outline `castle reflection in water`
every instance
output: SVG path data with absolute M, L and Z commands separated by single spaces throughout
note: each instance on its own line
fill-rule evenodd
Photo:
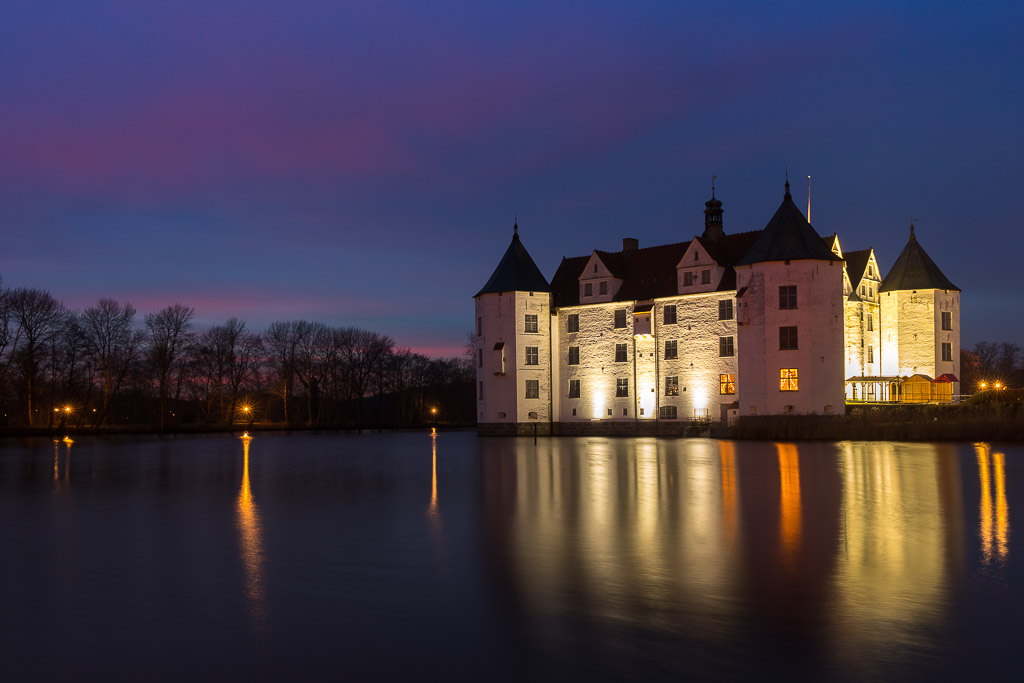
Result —
M 954 446 L 876 442 L 777 444 L 700 440 L 548 439 L 507 439 L 481 456 L 484 513 L 491 571 L 516 594 L 519 616 L 540 639 L 566 637 L 562 631 L 585 624 L 590 637 L 603 638 L 608 648 L 628 648 L 621 635 L 639 627 L 646 637 L 700 643 L 705 650 L 732 651 L 736 636 L 754 627 L 780 643 L 815 641 L 835 666 L 852 672 L 887 660 L 885 651 L 930 646 L 934 628 L 946 620 L 953 588 L 965 566 L 965 539 L 980 537 L 983 562 L 997 566 L 1008 560 L 1010 531 L 1003 455 L 982 444 L 975 447 L 981 486 L 978 530 L 962 528 L 975 516 L 964 508 L 959 457 Z M 864 652 L 882 653 L 866 662 L 859 659 Z

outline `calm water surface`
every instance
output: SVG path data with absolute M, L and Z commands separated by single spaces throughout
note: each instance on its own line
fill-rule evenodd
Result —
M 813 680 L 1016 680 L 1024 596 L 1016 530 L 1024 503 L 1024 450 L 1021 446 L 860 442 L 789 444 L 700 440 L 610 439 L 479 439 L 470 433 L 366 435 L 259 435 L 251 440 L 217 437 L 0 441 L 0 680 L 111 680 L 396 678 L 422 680 L 528 680 L 574 678 Z

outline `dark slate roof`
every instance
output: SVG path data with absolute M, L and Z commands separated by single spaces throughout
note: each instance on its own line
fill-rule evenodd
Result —
M 767 261 L 794 260 L 817 260 L 838 261 L 842 260 L 829 249 L 792 200 L 787 182 L 785 195 L 782 203 L 749 251 L 736 265 L 746 265 Z
M 853 290 L 857 289 L 864 275 L 871 253 L 871 249 L 846 252 L 844 256 L 847 263 L 847 271 Z
M 918 243 L 911 226 L 911 231 L 909 240 L 883 281 L 879 292 L 903 290 L 930 289 L 937 289 L 961 291 L 957 286 L 950 282 Z
M 479 296 L 483 294 L 516 291 L 548 292 L 552 291 L 547 281 L 521 242 L 516 229 L 510 245 L 488 281 L 484 286 L 475 296 Z
M 618 252 L 597 251 L 598 255 L 614 276 L 622 279 L 623 283 L 613 299 L 615 301 L 644 301 L 677 295 L 676 267 L 692 242 L 682 242 L 672 244 Z M 701 240 L 701 244 L 717 262 L 728 267 L 715 291 L 730 291 L 736 288 L 736 273 L 730 266 L 744 255 L 757 238 L 759 231 L 722 236 L 718 241 Z M 551 287 L 555 293 L 555 306 L 570 306 L 579 305 L 579 278 L 588 262 L 589 255 L 563 259 L 552 280 Z

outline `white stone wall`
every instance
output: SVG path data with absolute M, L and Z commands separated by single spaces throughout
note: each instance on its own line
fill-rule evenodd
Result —
M 845 332 L 845 378 L 864 376 L 879 376 L 881 372 L 881 325 L 879 317 L 879 305 L 869 301 L 852 301 L 846 300 L 844 304 Z M 853 397 L 848 393 L 848 399 Z
M 498 294 L 485 294 L 476 298 L 476 314 L 482 321 L 483 334 L 477 337 L 477 349 L 483 349 L 483 367 L 477 367 L 478 422 L 489 423 L 541 422 L 549 421 L 551 415 L 550 320 L 550 295 L 546 293 L 506 292 Z M 526 380 L 537 380 L 539 384 L 539 399 L 526 399 Z M 525 333 L 525 317 L 527 313 L 537 315 L 538 329 L 536 333 Z M 526 348 L 536 346 L 538 350 L 538 365 L 526 365 Z M 502 351 L 494 351 L 495 344 L 504 343 Z M 479 394 L 479 384 L 483 381 L 483 398 Z M 500 374 L 504 362 L 504 375 Z
M 921 374 L 934 378 L 947 373 L 954 374 L 958 379 L 960 370 L 959 357 L 960 346 L 959 293 L 954 291 L 936 290 L 904 290 L 882 293 L 883 342 L 885 355 L 882 365 L 888 373 L 906 376 Z M 953 330 L 941 330 L 942 312 L 951 312 Z M 951 361 L 942 361 L 942 343 L 951 344 Z M 953 389 L 954 394 L 959 393 L 960 388 L 958 382 Z
M 843 265 L 839 262 L 803 260 L 788 262 L 767 262 L 737 269 L 739 288 L 747 287 L 740 336 L 740 347 L 745 350 L 740 359 L 739 396 L 740 414 L 841 413 L 845 406 L 844 387 L 845 353 L 843 297 Z M 780 350 L 778 329 L 783 326 L 796 326 L 798 330 L 798 349 Z M 784 285 L 797 285 L 797 308 L 780 310 L 778 291 Z M 780 391 L 780 372 L 782 368 L 798 370 L 798 391 Z M 751 347 L 764 349 L 764 355 L 746 353 Z

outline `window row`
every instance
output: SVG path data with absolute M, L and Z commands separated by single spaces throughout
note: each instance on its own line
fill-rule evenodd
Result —
M 736 390 L 735 374 L 720 374 L 720 395 L 734 395 Z M 665 397 L 680 396 L 678 376 L 665 376 Z M 616 398 L 629 397 L 629 378 L 617 378 L 616 383 Z M 568 382 L 568 399 L 581 398 L 581 380 L 571 378 Z M 537 384 L 538 380 L 527 380 L 527 398 L 537 398 L 537 395 L 530 396 L 530 382 Z
M 735 353 L 735 341 L 733 336 L 719 337 L 719 357 L 733 357 Z M 664 360 L 674 360 L 679 358 L 679 351 L 678 340 L 666 340 L 664 346 Z M 623 363 L 628 361 L 629 351 L 627 343 L 615 343 L 615 363 Z M 580 346 L 569 346 L 568 351 L 567 365 L 580 365 Z M 527 347 L 527 365 L 535 365 L 537 361 L 531 362 L 531 349 L 533 349 L 532 357 L 536 359 L 536 347 Z
M 732 320 L 734 316 L 734 304 L 732 299 L 723 299 L 718 302 L 719 306 L 718 320 Z M 678 321 L 678 314 L 677 305 L 665 305 L 662 309 L 663 325 L 676 325 Z M 615 309 L 614 314 L 614 329 L 623 329 L 627 328 L 627 309 Z M 579 333 L 579 314 L 567 314 L 567 333 Z M 525 331 L 536 331 L 536 320 L 534 320 L 534 328 L 531 330 L 529 320 Z

